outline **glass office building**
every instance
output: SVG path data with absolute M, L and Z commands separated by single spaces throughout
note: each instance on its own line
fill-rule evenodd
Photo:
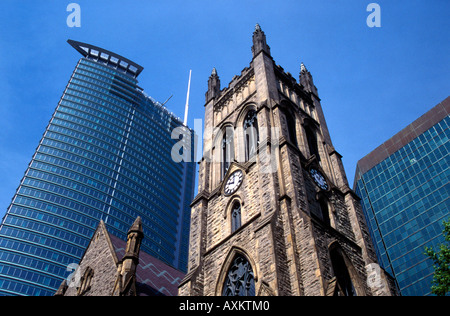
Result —
M 424 253 L 424 246 L 436 246 L 444 241 L 442 221 L 450 218 L 449 184 L 450 174 L 450 128 L 450 97 L 449 97 L 358 162 L 354 188 L 356 192 L 362 199 L 362 204 L 381 265 L 396 278 L 401 294 L 407 296 L 431 295 L 433 263 Z
M 195 162 L 176 163 L 171 157 L 172 146 L 180 140 L 171 139 L 172 130 L 184 124 L 160 104 L 145 94 L 138 84 L 137 77 L 144 68 L 121 56 L 95 46 L 69 40 L 70 44 L 83 55 L 76 67 L 14 196 L 0 227 L 0 295 L 53 295 L 63 279 L 68 276 L 67 266 L 72 263 L 78 263 L 86 248 L 99 221 L 103 220 L 111 233 L 126 241 L 126 232 L 137 216 L 141 216 L 145 236 L 141 250 L 181 270 L 186 270 L 187 264 L 190 212 L 189 205 L 194 195 Z M 187 148 L 193 145 L 193 138 L 185 137 Z M 193 137 L 193 131 L 185 128 L 189 135 Z

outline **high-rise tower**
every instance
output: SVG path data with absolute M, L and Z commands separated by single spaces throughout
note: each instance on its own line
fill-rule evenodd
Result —
M 376 258 L 358 198 L 349 187 L 339 153 L 333 147 L 322 109 L 321 102 L 311 74 L 302 63 L 299 83 L 274 62 L 264 33 L 258 24 L 253 34 L 252 61 L 225 89 L 221 89 L 218 71 L 214 69 L 208 82 L 208 90 L 206 94 L 204 156 L 200 164 L 198 194 L 192 203 L 189 261 L 188 273 L 179 289 L 179 295 L 222 295 L 226 296 L 247 295 L 391 295 L 393 291 L 392 280 L 376 265 Z
M 358 162 L 355 175 L 354 189 L 362 200 L 362 206 L 381 266 L 396 278 L 402 296 L 413 296 L 430 295 L 434 271 L 433 262 L 424 253 L 424 247 L 436 248 L 445 241 L 442 232 L 444 228 L 443 221 L 450 219 L 450 167 L 450 96 L 431 109 L 360 160 Z
M 137 78 L 144 68 L 121 56 L 98 47 L 69 40 L 69 44 L 83 55 L 75 69 L 14 196 L 0 227 L 0 295 L 53 295 L 63 279 L 68 276 L 67 266 L 72 263 L 78 263 L 100 220 L 103 220 L 109 232 L 124 240 L 130 226 L 139 215 L 145 236 L 140 249 L 180 270 L 185 270 L 187 265 L 188 235 L 190 216 L 189 204 L 193 197 L 196 165 L 192 162 L 175 162 L 170 154 L 176 141 L 170 137 L 174 128 L 183 127 L 183 123 L 160 104 L 145 94 L 138 84 Z

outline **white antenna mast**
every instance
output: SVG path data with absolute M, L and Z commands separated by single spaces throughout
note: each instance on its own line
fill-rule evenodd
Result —
M 189 104 L 190 90 L 191 78 L 192 70 L 190 70 L 189 79 L 187 95 L 186 103 L 185 108 L 184 125 L 187 126 L 187 122 L 188 114 Z

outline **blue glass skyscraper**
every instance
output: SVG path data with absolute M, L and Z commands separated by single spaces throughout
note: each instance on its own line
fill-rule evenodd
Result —
M 411 296 L 430 295 L 433 270 L 433 263 L 424 253 L 424 246 L 436 246 L 444 241 L 442 221 L 450 219 L 450 141 L 450 97 L 449 97 L 359 161 L 357 166 L 354 189 L 362 199 L 362 205 L 381 265 L 396 278 L 402 295 Z
M 0 227 L 0 295 L 53 295 L 63 279 L 68 276 L 67 265 L 79 261 L 101 218 L 109 231 L 120 238 L 126 239 L 127 230 L 137 217 L 141 215 L 145 237 L 141 250 L 181 270 L 186 270 L 187 260 L 190 213 L 189 205 L 193 197 L 195 176 L 195 162 L 175 162 L 171 157 L 172 146 L 180 140 L 171 138 L 172 130 L 184 124 L 160 104 L 145 94 L 138 84 L 137 78 L 144 68 L 121 56 L 95 46 L 69 40 L 69 44 L 83 55 L 76 67 L 14 196 Z M 193 137 L 187 138 L 188 146 L 193 146 Z M 190 136 L 194 132 L 187 129 Z

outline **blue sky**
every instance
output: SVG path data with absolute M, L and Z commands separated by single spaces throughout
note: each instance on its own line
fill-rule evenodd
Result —
M 149 95 L 162 102 L 172 95 L 167 107 L 179 117 L 183 117 L 189 72 L 192 68 L 192 75 L 189 124 L 193 126 L 193 118 L 204 118 L 204 96 L 207 86 L 207 80 L 213 67 L 217 68 L 223 88 L 251 62 L 252 34 L 256 23 L 260 24 L 267 37 L 274 61 L 297 78 L 303 61 L 314 77 L 334 145 L 342 157 L 351 186 L 357 161 L 427 111 L 450 95 L 450 24 L 448 16 L 450 1 L 446 0 L 367 0 L 281 0 L 277 1 L 261 0 L 151 0 L 145 1 L 89 0 L 1 0 L 0 19 L 0 217 L 5 212 L 67 83 L 80 55 L 66 43 L 68 38 L 99 46 L 129 58 L 145 68 L 139 79 L 140 85 Z M 66 23 L 67 16 L 66 7 L 73 1 L 81 6 L 81 28 L 69 28 Z M 379 3 L 381 10 L 381 28 L 369 28 L 365 22 L 369 13 L 365 10 L 370 2 Z

